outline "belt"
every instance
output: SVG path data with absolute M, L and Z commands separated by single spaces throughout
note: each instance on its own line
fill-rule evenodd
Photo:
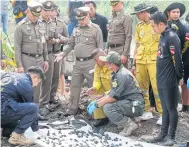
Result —
M 22 54 L 24 54 L 28 56 L 37 58 L 42 56 L 42 54 L 38 54 L 26 53 L 22 52 Z
M 76 57 L 76 60 L 81 61 L 81 62 L 84 61 L 90 60 L 94 58 L 91 56 L 90 57 L 80 58 Z
M 53 53 L 57 53 L 61 51 L 59 50 L 55 50 L 57 51 L 53 51 Z
M 109 47 L 114 48 L 122 46 L 124 46 L 124 44 L 109 44 Z

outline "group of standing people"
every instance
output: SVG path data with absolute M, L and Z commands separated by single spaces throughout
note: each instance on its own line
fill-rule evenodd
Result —
M 58 11 L 58 7 L 53 1 L 47 0 L 43 0 L 39 2 L 35 1 L 29 2 L 25 11 L 26 17 L 17 24 L 14 35 L 15 51 L 15 57 L 18 73 L 30 72 L 28 76 L 30 84 L 33 83 L 33 92 L 34 97 L 29 100 L 20 100 L 16 99 L 3 102 L 5 110 L 8 105 L 13 109 L 3 113 L 4 121 L 4 125 L 11 124 L 15 119 L 6 120 L 7 116 L 14 115 L 26 115 L 17 108 L 24 107 L 12 102 L 22 102 L 34 100 L 34 102 L 39 109 L 39 115 L 37 108 L 33 108 L 35 115 L 30 118 L 31 122 L 25 121 L 19 121 L 21 118 L 17 116 L 19 123 L 12 134 L 9 142 L 13 144 L 29 144 L 32 142 L 24 138 L 23 133 L 29 126 L 35 124 L 38 119 L 43 119 L 43 112 L 50 109 L 52 104 L 57 104 L 56 95 L 63 59 L 70 52 L 74 50 L 76 58 L 72 73 L 70 100 L 68 109 L 64 115 L 66 116 L 79 114 L 79 102 L 82 85 L 86 78 L 89 88 L 88 95 L 97 95 L 88 106 L 88 112 L 97 120 L 96 127 L 107 124 L 109 120 L 123 128 L 119 135 L 128 136 L 138 128 L 134 118 L 138 116 L 140 120 L 147 120 L 154 117 L 150 110 L 149 92 L 150 87 L 152 88 L 155 100 L 155 106 L 160 116 L 157 124 L 162 125 L 160 135 L 147 141 L 153 143 L 158 142 L 162 142 L 166 145 L 174 145 L 178 116 L 177 108 L 179 96 L 178 84 L 182 85 L 182 94 L 183 112 L 189 112 L 189 92 L 186 85 L 189 75 L 189 28 L 180 21 L 180 17 L 184 14 L 186 7 L 180 3 L 171 3 L 162 14 L 156 7 L 151 7 L 144 3 L 140 3 L 134 7 L 134 12 L 130 15 L 136 15 L 140 21 L 137 25 L 135 35 L 136 47 L 134 55 L 134 60 L 131 72 L 127 69 L 133 32 L 132 31 L 132 17 L 124 10 L 124 2 L 120 0 L 113 0 L 109 2 L 112 9 L 112 14 L 109 21 L 103 16 L 96 12 L 96 4 L 93 0 L 84 2 L 82 7 L 77 1 L 78 6 L 74 7 L 74 11 L 69 11 L 70 23 L 68 27 L 68 31 L 63 21 L 57 18 Z M 4 84 L 4 97 L 7 97 L 6 84 L 8 76 L 4 76 Z M 75 4 L 70 0 L 68 4 L 70 8 Z M 43 69 L 45 72 L 45 78 L 43 78 Z M 26 102 L 26 107 L 32 104 Z M 35 125 L 33 131 L 38 130 Z M 61 51 L 61 45 L 63 45 L 63 51 Z M 72 20 L 71 14 L 75 15 Z M 17 141 L 20 137 L 22 142 Z M 91 72 L 94 68 L 94 74 Z M 22 92 L 18 94 L 22 96 Z M 15 80 L 8 82 L 14 82 Z

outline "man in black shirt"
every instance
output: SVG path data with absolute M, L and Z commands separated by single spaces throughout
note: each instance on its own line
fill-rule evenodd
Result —
M 184 83 L 182 86 L 182 103 L 183 104 L 182 111 L 185 112 L 189 112 L 189 91 L 187 88 L 186 83 L 187 85 L 187 80 L 189 77 L 189 29 L 180 21 L 180 17 L 184 14 L 186 9 L 184 5 L 181 3 L 176 2 L 171 4 L 165 9 L 165 11 L 164 12 L 167 17 L 168 21 L 168 25 L 172 28 L 174 28 L 181 42 L 182 59 L 184 67 L 184 75 L 183 79 Z
M 86 6 L 90 8 L 90 15 L 92 23 L 94 23 L 98 25 L 99 25 L 99 26 L 101 29 L 103 36 L 103 42 L 106 43 L 107 41 L 107 33 L 108 35 L 107 26 L 108 22 L 107 18 L 97 13 L 96 12 L 96 3 L 93 1 L 87 1 L 85 2 L 85 6 Z
M 178 84 L 181 79 L 182 79 L 183 73 L 183 68 L 181 54 L 181 44 L 179 39 L 176 33 L 172 29 L 167 26 L 167 20 L 165 14 L 164 14 L 160 12 L 155 12 L 151 17 L 151 24 L 155 32 L 161 34 L 158 50 L 157 63 L 157 76 L 156 74 L 158 91 L 160 97 L 163 110 L 162 121 L 162 125 L 160 135 L 148 141 L 152 143 L 160 142 L 164 141 L 163 145 L 168 146 L 172 145 L 174 144 L 175 136 L 178 120 L 178 115 L 177 108 L 179 95 Z

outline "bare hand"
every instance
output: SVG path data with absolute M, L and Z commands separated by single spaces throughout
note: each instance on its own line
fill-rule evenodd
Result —
M 20 68 L 17 68 L 16 72 L 20 73 L 24 73 L 24 68 L 22 67 L 18 67 Z
M 103 97 L 97 100 L 98 107 L 101 107 L 105 105 L 106 101 L 106 97 Z
M 60 62 L 58 61 L 62 60 L 63 56 L 62 57 L 63 53 L 58 53 L 60 54 L 54 54 L 55 58 L 54 62 Z
M 121 63 L 124 64 L 127 62 L 127 57 L 123 55 L 121 55 Z
M 134 66 L 132 66 L 131 71 L 133 75 L 136 75 L 136 67 Z
M 93 87 L 91 88 L 89 88 L 87 92 L 88 95 L 91 95 L 95 93 L 96 91 L 97 90 Z
M 4 60 L 0 60 L 1 67 L 3 70 L 6 66 L 6 61 Z
M 48 70 L 49 66 L 48 62 L 46 60 L 43 65 L 43 70 L 44 68 L 45 72 Z

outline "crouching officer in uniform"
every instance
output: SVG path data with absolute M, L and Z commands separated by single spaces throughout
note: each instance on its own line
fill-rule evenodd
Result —
M 157 76 L 156 74 L 157 81 L 157 85 L 160 98 L 163 110 L 161 131 L 159 135 L 151 140 L 148 140 L 149 142 L 154 143 L 159 142 L 163 142 L 162 145 L 165 146 L 172 146 L 174 143 L 176 131 L 178 120 L 178 114 L 177 110 L 179 95 L 178 85 L 183 76 L 183 68 L 181 54 L 181 43 L 176 33 L 171 29 L 167 26 L 167 20 L 165 14 L 164 14 L 160 12 L 155 12 L 151 17 L 151 25 L 155 32 L 161 34 L 158 50 L 157 65 Z
M 31 127 L 33 131 L 38 131 L 38 107 L 34 102 L 33 104 L 34 99 L 33 94 L 34 96 L 34 91 L 33 87 L 36 87 L 44 77 L 44 74 L 43 69 L 37 66 L 33 66 L 28 69 L 28 73 L 24 74 L 25 73 L 2 73 L 1 78 L 1 128 L 3 129 L 2 134 L 2 136 L 9 137 L 11 133 L 11 137 L 8 140 L 10 144 L 17 145 L 29 145 L 33 143 L 33 141 L 29 139 L 24 136 L 24 132 L 30 127 Z
M 121 58 L 119 54 L 113 51 L 110 51 L 107 56 L 101 56 L 98 58 L 102 61 L 106 61 L 108 69 L 113 71 L 112 76 L 112 81 L 111 85 L 112 87 L 109 93 L 105 96 L 89 104 L 88 109 L 89 114 L 92 114 L 98 107 L 102 107 L 105 114 L 113 123 L 119 126 L 124 124 L 124 128 L 122 132 L 120 132 L 120 135 L 125 136 L 130 136 L 132 132 L 138 128 L 138 125 L 131 119 L 142 115 L 144 111 L 144 98 L 141 91 L 138 86 L 138 84 L 135 78 L 130 71 L 127 70 L 121 63 Z
M 55 62 L 61 60 L 63 56 L 64 58 L 73 48 L 75 51 L 76 61 L 74 66 L 73 67 L 72 77 L 71 86 L 70 105 L 69 109 L 65 114 L 65 116 L 72 115 L 76 115 L 78 112 L 78 105 L 80 97 L 80 93 L 83 81 L 86 79 L 88 83 L 89 87 L 92 87 L 93 79 L 93 75 L 88 72 L 93 69 L 95 63 L 92 56 L 91 55 L 93 51 L 97 48 L 103 48 L 103 40 L 102 33 L 98 25 L 94 24 L 90 22 L 90 17 L 89 13 L 90 11 L 89 7 L 81 7 L 76 9 L 75 10 L 76 14 L 76 18 L 79 22 L 79 26 L 74 29 L 69 41 L 68 40 L 68 45 L 66 45 L 62 53 L 58 54 L 55 60 Z

